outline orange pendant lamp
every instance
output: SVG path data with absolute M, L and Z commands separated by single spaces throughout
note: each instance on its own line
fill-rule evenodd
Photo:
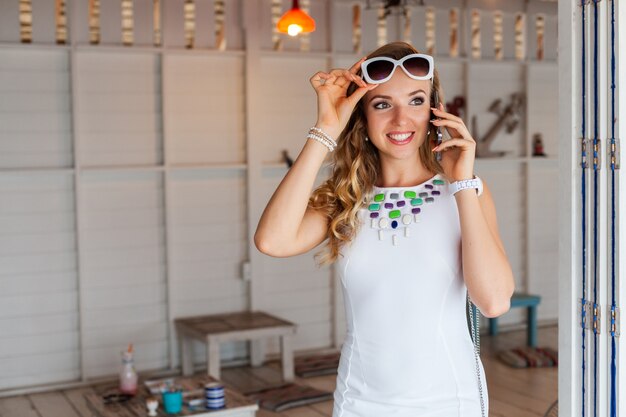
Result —
M 277 24 L 277 30 L 283 33 L 287 33 L 291 36 L 296 36 L 300 33 L 309 33 L 315 31 L 315 21 L 307 14 L 299 8 L 298 0 L 293 0 L 292 8 L 281 17 Z

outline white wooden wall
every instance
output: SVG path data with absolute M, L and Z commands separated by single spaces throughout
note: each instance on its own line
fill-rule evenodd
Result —
M 299 40 L 284 39 L 284 52 L 272 52 L 270 1 L 227 0 L 226 7 L 228 50 L 222 53 L 211 49 L 214 42 L 213 1 L 196 0 L 196 50 L 184 50 L 183 0 L 163 1 L 164 46 L 152 47 L 150 0 L 135 0 L 135 47 L 121 47 L 120 2 L 102 2 L 102 45 L 88 46 L 87 1 L 72 1 L 70 13 L 71 45 L 55 46 L 51 2 L 34 0 L 34 45 L 19 45 L 18 2 L 0 2 L 0 391 L 18 387 L 112 375 L 118 367 L 120 350 L 134 342 L 139 370 L 178 367 L 178 350 L 171 324 L 175 317 L 246 310 L 252 306 L 297 322 L 296 350 L 340 345 L 345 331 L 342 299 L 331 268 L 317 268 L 311 254 L 280 260 L 259 255 L 251 240 L 260 213 L 286 171 L 280 151 L 297 156 L 308 128 L 315 122 L 315 95 L 307 80 L 316 70 L 349 66 L 361 56 L 351 52 L 351 1 L 312 1 L 311 12 L 319 28 L 311 37 L 311 53 L 299 52 Z M 554 206 L 556 165 L 556 122 L 548 116 L 556 104 L 556 37 L 546 33 L 546 63 L 512 61 L 512 43 L 505 44 L 505 63 L 489 59 L 489 31 L 483 32 L 484 61 L 447 57 L 447 7 L 462 7 L 461 0 L 437 1 L 437 62 L 447 99 L 460 95 L 466 96 L 468 115 L 479 115 L 479 130 L 483 133 L 495 117 L 486 110 L 492 100 L 511 92 L 525 91 L 528 99 L 527 117 L 522 128 L 497 140 L 494 147 L 512 152 L 504 160 L 477 161 L 477 171 L 490 185 L 497 204 L 501 233 L 520 288 L 544 295 L 539 318 L 556 319 L 556 219 Z M 376 10 L 363 11 L 363 54 L 375 48 Z M 539 161 L 529 156 L 531 134 L 542 131 L 549 158 Z M 418 48 L 424 49 L 423 7 L 414 8 L 412 39 Z M 224 359 L 244 358 L 248 352 L 244 342 L 221 346 Z M 468 2 L 468 6 L 485 10 L 484 25 L 489 28 L 492 2 Z M 522 1 L 504 4 L 506 24 L 524 6 Z M 389 16 L 389 41 L 398 38 L 399 17 Z M 555 12 L 549 5 L 529 3 L 526 13 Z M 250 261 L 252 283 L 243 279 L 242 264 Z M 511 312 L 503 322 L 520 322 L 520 312 Z M 268 352 L 278 352 L 276 340 L 267 340 Z M 204 347 L 197 345 L 196 361 L 204 361 Z M 546 32 L 555 30 L 547 19 Z M 322 171 L 318 183 L 329 173 Z

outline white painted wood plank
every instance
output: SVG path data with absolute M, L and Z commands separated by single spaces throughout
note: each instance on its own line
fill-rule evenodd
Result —
M 85 330 L 94 330 L 99 328 L 110 327 L 120 323 L 129 326 L 149 324 L 157 322 L 165 322 L 166 318 L 165 309 L 164 305 L 142 305 L 127 307 L 123 309 L 99 310 L 86 310 L 83 317 L 80 318 L 85 321 Z
M 156 245 L 152 241 L 150 246 L 147 245 L 138 247 L 118 248 L 113 248 L 98 250 L 85 250 L 81 256 L 83 264 L 86 270 L 90 270 L 110 267 L 115 268 L 129 266 L 140 266 L 163 263 L 165 257 L 163 245 Z
M 150 227 L 154 228 L 158 227 L 162 224 L 163 212 L 163 208 L 153 209 L 132 209 L 113 211 L 92 212 L 84 216 L 83 225 L 84 230 L 94 232 L 101 230 L 106 230 L 112 228 L 122 228 L 126 227 L 145 228 Z M 0 216 L 0 225 L 2 220 Z
M 233 298 L 241 296 L 245 294 L 247 283 L 238 278 L 224 279 L 209 273 L 204 280 L 191 281 L 187 280 L 183 282 L 176 281 L 176 287 L 173 294 L 170 294 L 171 301 L 175 303 L 185 303 L 192 300 L 206 300 L 208 303 L 215 299 L 219 299 L 224 297 Z
M 0 415 L 7 417 L 42 417 L 37 412 L 34 405 L 27 396 L 17 396 L 0 399 Z
M 54 70 L 48 71 L 26 72 L 20 70 L 16 71 L 2 71 L 2 77 L 0 77 L 0 93 L 11 92 L 61 92 L 66 94 L 69 89 L 69 77 L 67 73 Z
M 233 298 L 223 298 L 212 300 L 208 303 L 206 300 L 196 301 L 188 301 L 174 305 L 172 308 L 174 318 L 213 314 L 219 314 L 243 311 L 247 309 L 247 299 L 243 296 Z
M 118 326 L 113 325 L 107 328 L 99 328 L 96 330 L 89 330 L 84 333 L 84 347 L 89 348 L 118 347 L 127 345 L 130 339 L 134 343 L 141 343 L 160 342 L 167 337 L 167 329 L 164 323 L 154 322 L 132 326 L 124 326 L 123 332 L 120 332 Z
M 7 49 L 0 50 L 0 72 L 8 71 L 36 73 L 51 71 L 63 71 L 67 72 L 69 69 L 69 58 L 67 52 L 62 50 L 55 51 L 51 50 Z
M 89 311 L 96 310 L 112 310 L 121 309 L 133 306 L 152 305 L 164 305 L 166 297 L 165 290 L 163 285 L 156 286 L 142 285 L 133 286 L 128 284 L 124 287 L 120 288 L 100 288 L 92 290 L 85 290 L 83 294 L 83 300 L 84 304 Z
M 37 409 L 37 410 L 41 417 L 81 417 L 63 394 L 58 392 L 49 392 L 47 393 L 34 394 L 28 396 Z
M 70 112 L 70 96 L 69 91 L 57 91 L 53 92 L 35 91 L 18 91 L 13 92 L 6 92 L 0 95 L 0 113 L 7 113 L 35 112 L 39 112 L 67 114 Z
M 74 311 L 64 313 L 48 314 L 37 316 L 32 316 L 13 317 L 9 318 L 4 316 L 0 320 L 0 333 L 5 337 L 34 336 L 42 334 L 69 333 L 78 329 L 78 313 Z
M 12 337 L 0 337 L 0 359 L 11 358 L 20 358 L 31 355 L 46 354 L 58 352 L 75 351 L 78 344 L 78 333 L 76 328 L 74 331 L 65 333 L 43 334 L 39 335 Z
M 75 292 L 77 287 L 77 276 L 75 271 L 65 271 L 54 273 L 46 272 L 38 274 L 0 276 L 0 287 L 2 291 L 0 298 L 4 297 L 40 293 Z
M 85 362 L 87 366 L 87 374 L 89 377 L 112 376 L 118 373 L 121 366 L 121 354 L 133 340 L 133 335 L 129 332 L 127 341 L 119 346 L 113 347 L 109 347 L 91 348 L 85 349 Z M 166 367 L 168 355 L 167 346 L 164 342 L 145 342 L 132 345 L 134 348 L 134 362 L 135 366 L 138 371 L 158 369 Z
M 88 274 L 81 280 L 81 285 L 86 289 L 113 288 L 119 288 L 131 282 L 136 285 L 160 285 L 163 281 L 165 274 L 165 264 L 151 264 L 149 265 L 131 267 L 127 266 L 115 268 L 101 268 L 90 270 Z
M 34 377 L 38 375 L 47 375 L 51 376 L 55 374 L 66 375 L 69 373 L 76 375 L 78 360 L 78 350 L 64 350 L 66 351 L 19 357 L 6 358 L 0 359 L 0 367 L 3 371 L 1 381 L 5 382 L 12 378 L 18 378 L 14 382 L 14 386 L 20 386 L 18 382 L 21 377 Z M 32 378 L 30 383 L 40 383 L 37 378 Z M 52 382 L 48 378 L 45 382 Z
M 0 276 L 26 274 L 41 272 L 49 272 L 70 271 L 74 269 L 76 265 L 76 254 L 73 252 L 59 252 L 55 253 L 44 253 L 20 255 L 21 256 L 14 255 L 7 257 L 0 257 Z
M 0 316 L 5 318 L 31 316 L 36 315 L 43 315 L 75 312 L 77 309 L 77 295 L 73 292 L 62 292 L 54 295 L 54 298 L 48 294 L 38 294 L 4 297 L 0 298 Z
M 41 385 L 68 382 L 75 382 L 79 377 L 79 370 L 77 369 L 66 371 L 60 371 L 51 373 L 45 372 L 39 372 L 34 375 L 24 375 L 18 372 L 16 375 L 8 375 L 7 378 L 0 379 L 0 389 L 26 388 L 35 385 Z
M 86 404 L 84 395 L 87 393 L 92 392 L 91 386 L 86 388 L 79 388 L 67 390 L 62 391 L 62 393 L 73 407 L 78 412 L 81 417 L 91 417 L 92 413 Z

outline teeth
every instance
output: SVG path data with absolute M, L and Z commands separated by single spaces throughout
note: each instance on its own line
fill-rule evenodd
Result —
M 408 139 L 411 135 L 413 133 L 404 133 L 402 134 L 389 134 L 388 136 L 393 140 L 398 141 L 402 141 Z

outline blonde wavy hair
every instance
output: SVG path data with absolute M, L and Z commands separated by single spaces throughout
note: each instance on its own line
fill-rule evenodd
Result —
M 353 111 L 347 124 L 337 140 L 338 145 L 333 155 L 333 170 L 330 177 L 312 193 L 308 203 L 309 207 L 324 215 L 328 220 L 327 240 L 324 250 L 316 254 L 316 259 L 320 265 L 330 264 L 336 261 L 343 246 L 352 241 L 359 227 L 358 212 L 371 192 L 381 170 L 378 149 L 369 141 L 364 141 L 367 134 L 367 122 L 362 99 Z M 411 45 L 404 42 L 394 42 L 385 45 L 369 54 L 368 58 L 383 56 L 398 59 L 410 54 L 419 52 Z M 431 141 L 436 140 L 436 129 L 430 129 L 429 135 L 419 149 L 420 160 L 431 173 L 443 173 L 442 167 L 436 160 L 431 148 Z M 440 102 L 445 102 L 437 70 L 435 68 L 430 97 L 430 105 L 435 105 L 435 91 L 438 91 Z M 351 95 L 358 87 L 352 82 L 346 94 Z M 362 74 L 359 68 L 358 76 Z

